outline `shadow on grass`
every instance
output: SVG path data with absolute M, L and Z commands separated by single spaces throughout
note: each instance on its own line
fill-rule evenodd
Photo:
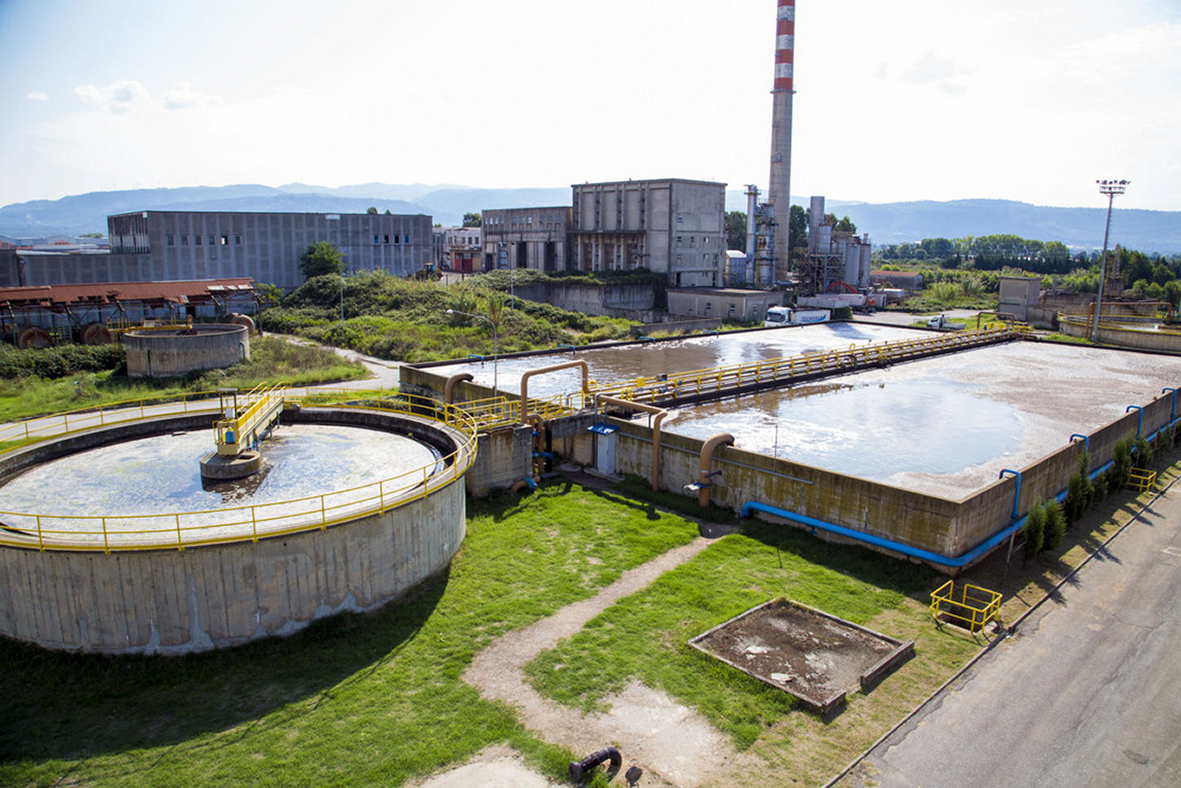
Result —
M 272 638 L 232 648 L 184 656 L 103 656 L 52 652 L 0 638 L 0 696 L 4 701 L 0 720 L 0 761 L 72 759 L 191 741 L 195 737 L 251 723 L 242 733 L 269 725 L 266 717 L 287 706 L 282 721 L 314 711 L 340 684 L 363 678 L 394 657 L 414 638 L 442 597 L 448 578 L 446 572 L 424 582 L 407 596 L 366 614 L 345 613 L 319 621 L 289 638 Z
M 806 561 L 849 576 L 876 587 L 897 592 L 916 600 L 926 603 L 932 590 L 948 578 L 924 565 L 901 560 L 861 546 L 828 542 L 813 536 L 800 527 L 773 524 L 751 518 L 742 523 L 741 530 L 744 535 L 766 545 L 773 550 L 793 553 Z

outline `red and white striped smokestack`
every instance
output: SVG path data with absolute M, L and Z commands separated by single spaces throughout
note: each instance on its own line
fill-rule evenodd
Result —
M 776 32 L 775 75 L 773 91 L 773 118 L 770 177 L 768 195 L 776 225 L 774 238 L 775 258 L 773 273 L 774 279 L 785 280 L 790 272 L 789 248 L 791 137 L 794 64 L 795 0 L 778 0 Z M 772 271 L 755 272 L 760 284 L 771 285 Z
M 776 47 L 774 90 L 778 91 L 782 90 L 791 91 L 792 87 L 794 55 L 795 9 L 795 0 L 779 0 L 777 18 L 777 49 Z

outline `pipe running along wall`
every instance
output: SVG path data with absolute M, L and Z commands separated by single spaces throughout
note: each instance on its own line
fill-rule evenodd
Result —
M 581 390 L 584 400 L 589 396 L 589 369 L 586 361 L 580 359 L 526 371 L 522 376 L 520 383 L 521 390 L 520 395 L 520 423 L 525 424 L 529 423 L 528 400 L 528 382 L 531 377 L 538 375 L 570 368 L 580 367 L 582 375 L 582 385 Z
M 449 405 L 454 404 L 454 387 L 461 382 L 469 382 L 473 380 L 473 375 L 470 373 L 462 372 L 453 375 L 448 378 L 445 384 L 444 391 L 444 402 Z
M 701 508 L 708 508 L 711 496 L 713 474 L 710 470 L 714 452 L 719 445 L 733 445 L 735 441 L 733 435 L 726 433 L 721 433 L 710 437 L 703 445 L 700 457 L 700 473 L 698 483 L 698 503 Z
M 1009 525 L 975 547 L 959 556 L 949 557 L 884 538 L 756 502 L 751 501 L 741 508 L 741 516 L 749 517 L 751 512 L 760 512 L 801 524 L 809 528 L 828 532 L 945 567 L 963 568 L 975 561 L 1023 528 L 1029 515 L 1013 520 Z M 1111 467 L 1113 463 L 1109 461 L 1088 475 L 1092 480 Z M 1065 499 L 1066 489 L 1054 497 L 1060 503 Z
M 655 406 L 632 402 L 625 400 L 600 394 L 595 396 L 596 409 L 599 402 L 627 410 L 643 412 L 655 415 L 652 425 L 652 440 L 653 444 L 652 457 L 652 470 L 651 487 L 654 492 L 659 490 L 659 479 L 661 440 L 661 425 L 664 419 L 669 415 L 667 410 Z

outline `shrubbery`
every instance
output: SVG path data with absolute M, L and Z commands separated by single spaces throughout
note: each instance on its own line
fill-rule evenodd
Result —
M 629 337 L 629 321 L 570 312 L 548 304 L 517 298 L 511 307 L 507 306 L 509 290 L 557 279 L 564 282 L 607 284 L 617 281 L 646 281 L 653 278 L 649 272 L 629 272 L 615 276 L 580 274 L 558 277 L 531 270 L 494 272 L 452 285 L 394 277 L 382 272 L 361 272 L 343 277 L 334 275 L 312 278 L 284 298 L 280 306 L 264 310 L 258 322 L 265 331 L 299 335 L 318 342 L 353 349 L 372 356 L 410 362 L 461 358 L 472 352 L 482 355 L 523 351 Z M 496 337 L 491 330 L 490 320 L 496 322 Z M 448 308 L 458 314 L 447 315 Z
M 45 348 L 33 348 L 21 350 L 6 344 L 0 344 L 0 378 L 21 378 L 25 377 L 60 378 L 81 372 L 96 372 L 119 369 L 125 365 L 125 354 L 121 344 L 111 344 L 94 346 L 69 344 Z

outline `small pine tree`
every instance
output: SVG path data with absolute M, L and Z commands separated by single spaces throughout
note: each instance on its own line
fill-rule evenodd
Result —
M 1062 508 L 1056 500 L 1051 500 L 1044 503 L 1045 521 L 1043 550 L 1053 550 L 1061 543 L 1066 531 L 1066 522 Z
M 1141 436 L 1136 439 L 1135 446 L 1135 456 L 1137 464 L 1141 467 L 1146 468 L 1151 466 L 1154 458 L 1154 452 L 1147 439 Z
M 1092 483 L 1093 495 L 1093 500 L 1097 501 L 1105 499 L 1108 495 L 1107 474 L 1099 474 Z
M 1028 513 L 1023 530 L 1025 541 L 1025 556 L 1030 559 L 1042 550 L 1045 536 L 1045 513 L 1040 505 L 1035 504 Z
M 1086 506 L 1086 496 L 1083 486 L 1083 478 L 1077 471 L 1068 479 L 1067 492 L 1064 502 L 1063 510 L 1067 524 L 1071 525 L 1080 519 Z

